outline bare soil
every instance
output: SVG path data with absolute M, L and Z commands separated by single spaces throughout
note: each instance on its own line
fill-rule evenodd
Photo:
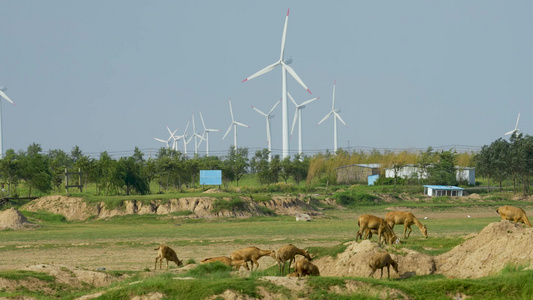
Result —
M 508 264 L 533 265 L 533 228 L 529 228 L 506 221 L 489 223 L 479 234 L 469 235 L 465 242 L 444 254 L 434 257 L 405 248 L 381 247 L 377 243 L 366 240 L 359 242 L 349 242 L 346 250 L 335 257 L 323 257 L 312 261 L 319 269 L 322 276 L 333 276 L 337 277 L 358 276 L 365 277 L 370 275 L 369 258 L 377 252 L 388 251 L 399 266 L 399 273 L 390 270 L 390 278 L 405 278 L 417 275 L 425 275 L 439 273 L 451 278 L 479 278 L 498 272 Z M 17 246 L 23 248 L 32 248 L 32 251 L 25 251 L 23 258 L 17 250 L 3 252 L 9 260 L 0 260 L 0 270 L 29 270 L 54 275 L 61 282 L 74 288 L 78 287 L 85 283 L 95 286 L 105 286 L 117 280 L 97 269 L 104 266 L 119 270 L 143 271 L 148 267 L 152 270 L 152 264 L 139 265 L 139 261 L 155 261 L 156 251 L 146 251 L 152 241 L 147 241 L 147 248 L 116 245 L 103 248 L 91 247 L 87 244 L 72 245 L 68 251 L 59 247 L 42 247 L 30 244 Z M 111 216 L 111 210 L 106 211 L 101 207 L 95 210 L 80 203 L 81 199 L 53 196 L 45 199 L 41 198 L 26 206 L 26 210 L 51 210 L 77 220 L 85 219 L 92 215 Z M 155 202 L 148 207 L 132 202 L 124 209 L 131 213 L 142 213 L 144 206 L 146 213 L 158 213 L 167 212 L 187 207 L 196 214 L 211 218 L 209 199 L 186 199 L 163 204 Z M 354 290 L 368 292 L 369 295 L 408 299 L 400 290 L 378 290 L 371 285 L 356 281 L 346 281 L 345 286 L 336 288 L 335 292 L 348 294 Z M 180 257 L 208 257 L 226 255 L 234 250 L 227 241 L 221 241 L 215 247 L 193 246 L 180 250 Z M 289 214 L 303 213 L 319 215 L 321 212 L 313 212 L 305 202 L 298 199 L 276 199 L 264 205 L 278 212 Z M 494 209 L 483 209 L 448 212 L 416 212 L 420 219 L 427 218 L 485 217 L 495 215 Z M 304 299 L 310 291 L 305 279 L 285 277 L 266 277 L 262 279 L 288 288 Z M 15 209 L 9 209 L 0 213 L 0 228 L 23 229 L 33 226 Z M 17 281 L 0 278 L 0 288 L 10 292 L 20 286 L 33 290 L 47 291 L 47 284 L 34 278 L 21 281 Z M 227 291 L 217 296 L 226 299 L 251 299 L 234 291 Z M 260 260 L 261 269 L 267 268 L 277 263 L 268 256 Z M 159 293 L 152 293 L 134 299 L 159 299 L 165 296 Z M 180 273 L 197 265 L 191 264 L 177 269 L 175 265 L 168 272 Z M 263 290 L 261 293 L 264 299 L 278 299 L 281 295 L 271 294 Z M 248 272 L 243 269 L 237 272 L 242 276 L 249 276 Z M 102 294 L 88 295 L 81 299 L 92 299 Z M 379 269 L 373 276 L 379 279 L 380 273 Z M 390 207 L 389 210 L 398 210 L 402 207 Z M 268 248 L 268 245 L 255 245 L 261 248 Z M 116 210 L 116 214 L 124 214 L 122 210 Z M 254 213 L 253 207 L 247 213 Z M 383 276 L 387 276 L 386 267 Z M 306 247 L 311 245 L 300 245 Z

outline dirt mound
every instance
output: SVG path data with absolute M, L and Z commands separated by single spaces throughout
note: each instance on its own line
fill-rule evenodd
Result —
M 529 265 L 533 262 L 533 234 L 533 228 L 526 228 L 520 225 L 507 221 L 501 221 L 492 223 L 485 227 L 479 234 L 457 246 L 451 250 L 437 257 L 438 272 L 450 277 L 465 278 L 477 278 L 487 276 L 500 271 L 508 264 Z
M 189 218 L 208 218 L 231 217 L 244 218 L 256 216 L 266 215 L 269 210 L 281 215 L 293 215 L 297 213 L 305 213 L 316 216 L 322 214 L 309 205 L 298 197 L 276 197 L 269 201 L 256 202 L 250 197 L 240 197 L 243 202 L 242 206 L 235 209 L 213 212 L 213 206 L 217 198 L 207 196 L 203 197 L 187 197 L 176 199 L 164 200 L 154 200 L 149 203 L 133 200 L 124 200 L 119 207 L 111 208 L 106 207 L 105 203 L 92 204 L 85 202 L 82 198 L 59 196 L 56 195 L 39 198 L 23 206 L 23 209 L 31 211 L 38 211 L 42 210 L 63 215 L 68 221 L 83 221 L 92 216 L 100 219 L 107 218 L 119 215 L 138 214 L 152 214 L 165 215 L 174 212 L 187 211 L 192 213 L 184 217 Z M 229 198 L 223 200 L 232 200 Z
M 68 220 L 85 220 L 91 216 L 98 215 L 99 213 L 99 207 L 96 205 L 91 205 L 83 201 L 83 198 L 62 196 L 58 195 L 49 196 L 38 198 L 23 206 L 23 210 L 34 211 L 46 211 L 57 214 L 61 214 Z
M 0 213 L 0 231 L 8 228 L 16 230 L 21 229 L 38 227 L 39 225 L 31 223 L 15 208 L 10 208 Z
M 105 273 L 93 271 L 83 270 L 78 268 L 74 268 L 63 265 L 43 265 L 34 265 L 26 267 L 24 270 L 48 274 L 55 277 L 55 284 L 66 285 L 74 289 L 80 288 L 85 286 L 88 284 L 97 287 L 107 286 L 108 285 L 117 279 Z M 27 278 L 16 280 L 12 279 L 0 278 L 0 290 L 8 291 L 11 292 L 20 290 L 22 287 L 30 291 L 36 291 L 43 292 L 46 294 L 50 294 L 54 293 L 54 285 L 47 281 L 38 279 L 34 277 L 28 276 Z
M 371 256 L 378 252 L 388 251 L 393 259 L 398 263 L 399 274 L 397 274 L 391 269 L 391 278 L 406 277 L 410 277 L 414 275 L 427 275 L 432 274 L 436 271 L 436 266 L 435 262 L 431 256 L 407 249 L 403 248 L 399 249 L 392 247 L 381 247 L 376 243 L 369 240 L 364 240 L 359 243 L 353 242 L 349 242 L 346 250 L 335 258 L 329 257 L 322 257 L 312 262 L 319 267 L 321 276 L 333 276 L 337 277 L 352 276 L 360 276 L 364 277 L 369 276 L 371 270 L 368 263 Z M 375 279 L 380 277 L 379 271 L 374 274 Z

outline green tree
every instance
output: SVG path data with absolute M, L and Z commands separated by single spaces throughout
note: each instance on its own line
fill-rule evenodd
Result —
M 449 151 L 442 151 L 437 154 L 438 158 L 438 161 L 428 168 L 429 174 L 429 181 L 431 184 L 442 185 L 457 185 L 456 175 L 455 162 L 456 153 Z
M 117 176 L 115 179 L 118 185 L 122 187 L 125 191 L 126 195 L 129 195 L 133 192 L 143 195 L 148 194 L 150 191 L 148 183 L 146 177 L 142 176 L 142 165 L 133 157 L 127 157 L 129 158 L 121 157 L 116 165 L 116 169 L 115 174 Z
M 249 160 L 248 155 L 248 148 L 241 148 L 235 149 L 235 147 L 231 146 L 228 154 L 225 161 L 225 167 L 227 175 L 231 180 L 235 180 L 238 187 L 239 181 L 246 172 L 247 170 Z
M 41 154 L 42 149 L 40 145 L 34 143 L 28 147 L 26 153 L 22 152 L 19 155 L 20 159 L 19 170 L 19 175 L 26 183 L 29 189 L 28 196 L 31 197 L 32 189 L 36 189 L 44 193 L 48 192 L 52 189 L 49 163 L 48 158 Z
M 8 187 L 7 191 L 7 195 L 12 196 L 17 193 L 13 191 L 16 187 L 18 183 L 19 179 L 19 168 L 20 160 L 18 156 L 13 149 L 8 149 L 5 155 L 0 161 L 0 174 L 3 180 L 3 181 L 7 181 Z
M 69 168 L 72 164 L 72 160 L 67 153 L 59 149 L 49 150 L 48 156 L 50 163 L 50 172 L 52 180 L 52 185 L 58 190 L 60 189 L 62 184 L 65 177 L 65 169 Z
M 279 175 L 284 181 L 286 185 L 291 175 L 294 175 L 294 171 L 295 166 L 290 157 L 288 156 L 282 160 L 280 166 L 280 170 Z

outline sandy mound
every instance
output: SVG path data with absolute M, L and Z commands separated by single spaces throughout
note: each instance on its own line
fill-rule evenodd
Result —
M 10 208 L 0 213 L 0 231 L 8 228 L 17 230 L 18 229 L 30 228 L 34 227 L 38 227 L 39 225 L 28 222 L 28 221 L 18 210 L 14 208 Z
M 38 198 L 23 206 L 23 210 L 34 211 L 46 211 L 57 214 L 63 215 L 68 220 L 85 220 L 91 216 L 98 215 L 99 211 L 99 207 L 89 205 L 81 199 L 83 198 L 62 196 L 58 195 L 49 196 Z
M 368 262 L 371 256 L 378 252 L 388 251 L 393 259 L 398 262 L 399 274 L 397 274 L 391 269 L 391 278 L 408 277 L 415 275 L 425 275 L 434 274 L 436 267 L 435 262 L 431 256 L 407 249 L 397 249 L 393 247 L 386 247 L 382 248 L 376 243 L 369 240 L 364 240 L 359 243 L 354 242 L 350 242 L 348 247 L 343 253 L 338 254 L 336 258 L 328 257 L 324 257 L 314 260 L 313 263 L 319 267 L 321 276 L 333 276 L 337 277 L 352 276 L 367 277 L 371 271 Z M 374 274 L 375 279 L 380 277 L 380 270 Z M 386 268 L 383 275 L 386 276 Z
M 181 211 L 188 211 L 192 214 L 184 217 L 191 218 L 209 218 L 230 217 L 243 218 L 266 215 L 266 208 L 280 215 L 293 215 L 297 213 L 306 213 L 314 216 L 322 214 L 309 205 L 298 197 L 293 196 L 281 197 L 276 197 L 269 201 L 259 202 L 253 201 L 252 197 L 240 197 L 243 201 L 243 206 L 237 209 L 231 210 L 223 210 L 213 213 L 213 205 L 217 198 L 207 196 L 203 197 L 187 197 L 176 199 L 164 200 L 154 200 L 149 203 L 133 200 L 124 200 L 118 208 L 109 208 L 105 206 L 105 203 L 91 204 L 84 202 L 82 198 L 60 196 L 56 195 L 39 198 L 23 206 L 23 210 L 36 211 L 42 210 L 63 215 L 68 221 L 83 221 L 92 216 L 100 219 L 107 218 L 119 215 L 140 214 L 153 214 L 164 215 Z M 229 198 L 224 200 L 232 200 Z
M 522 225 L 515 224 L 508 221 L 500 221 L 488 225 L 476 236 L 455 247 L 455 248 L 437 257 L 438 272 L 450 277 L 465 278 L 477 278 L 487 276 L 502 270 L 507 264 L 530 265 L 533 261 L 533 228 L 526 228 Z

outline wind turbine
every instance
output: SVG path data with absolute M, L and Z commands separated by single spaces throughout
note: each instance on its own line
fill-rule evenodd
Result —
M 166 140 L 161 139 L 157 138 L 153 138 L 157 141 L 165 143 L 168 149 L 170 149 L 169 141 L 174 138 L 174 134 L 177 130 L 177 128 L 174 132 L 174 133 L 170 131 L 169 127 L 168 126 L 166 127 L 170 134 L 170 137 Z M 174 142 L 175 144 L 175 141 Z
M 12 104 L 15 105 L 15 103 L 4 93 L 7 88 L 2 86 L 1 88 L 0 86 L 0 158 L 3 158 L 3 141 L 2 126 L 1 107 L 1 98 L 3 98 L 5 99 Z
M 289 156 L 289 124 L 288 108 L 287 97 L 287 76 L 286 72 L 288 71 L 291 76 L 305 89 L 310 93 L 310 91 L 304 83 L 292 68 L 288 65 L 292 60 L 285 61 L 284 58 L 285 43 L 286 37 L 289 12 L 288 8 L 285 22 L 282 36 L 281 47 L 281 51 L 279 60 L 255 73 L 242 81 L 243 82 L 254 78 L 269 72 L 279 65 L 281 65 L 282 77 L 282 147 L 283 151 L 282 154 L 282 158 Z
M 187 139 L 188 135 L 187 133 L 188 127 L 190 123 L 190 121 L 188 121 L 187 125 L 184 131 L 183 135 L 178 136 L 177 135 L 176 140 L 182 139 L 183 140 L 184 148 L 184 154 L 187 155 L 187 144 L 191 141 L 192 137 L 188 140 Z
M 268 161 L 271 161 L 271 151 L 272 153 L 271 144 L 271 136 L 270 123 L 270 119 L 274 117 L 274 115 L 272 115 L 272 113 L 279 103 L 281 101 L 276 101 L 275 105 L 272 107 L 268 114 L 265 113 L 253 106 L 252 107 L 253 109 L 266 118 L 267 141 L 267 143 L 269 152 Z
M 170 134 L 170 136 L 169 140 L 172 139 L 173 139 L 172 149 L 175 150 L 177 150 L 177 141 L 179 140 L 175 135 L 176 131 L 177 133 L 178 128 L 173 132 L 170 130 L 168 126 L 167 125 L 167 129 Z
M 236 151 L 237 149 L 237 125 L 244 127 L 248 127 L 249 129 L 249 126 L 242 123 L 234 120 L 234 116 L 232 111 L 231 100 L 229 100 L 229 104 L 232 122 L 229 127 L 222 139 L 223 141 L 228 134 L 231 130 L 233 127 L 234 131 L 234 147 Z
M 520 116 L 520 112 L 519 112 L 516 123 L 515 128 L 515 129 L 504 134 L 506 135 L 510 135 L 512 136 L 513 134 L 518 132 L 520 130 L 516 127 L 518 127 L 518 124 Z
M 339 113 L 340 113 L 340 109 L 335 109 L 335 87 L 336 83 L 334 80 L 333 94 L 332 107 L 331 111 L 316 125 L 318 126 L 332 115 L 334 116 L 334 153 L 338 152 L 337 151 L 337 119 L 339 119 L 346 127 L 347 125 L 346 124 L 340 116 Z
M 201 142 L 204 138 L 203 136 L 196 132 L 195 128 L 195 124 L 194 115 L 193 113 L 192 118 L 193 130 L 193 134 L 191 137 L 191 138 L 194 137 L 195 154 L 198 154 L 198 148 L 199 144 L 198 139 L 199 137 Z
M 299 137 L 298 140 L 299 148 L 299 152 L 297 152 L 301 155 L 303 154 L 302 127 L 302 109 L 307 105 L 316 100 L 320 98 L 321 97 L 316 97 L 308 100 L 298 105 L 289 92 L 288 96 L 293 103 L 296 107 L 296 110 L 293 118 L 293 122 L 291 132 L 291 136 L 292 136 L 297 119 L 299 128 L 298 133 Z M 301 159 L 303 159 L 302 156 Z
M 203 135 L 205 135 L 206 147 L 206 156 L 209 156 L 209 133 L 212 132 L 218 132 L 221 130 L 215 129 L 210 129 L 206 128 L 206 126 L 202 115 L 201 112 L 199 112 L 204 129 Z M 199 145 L 202 143 L 202 140 L 200 140 Z

